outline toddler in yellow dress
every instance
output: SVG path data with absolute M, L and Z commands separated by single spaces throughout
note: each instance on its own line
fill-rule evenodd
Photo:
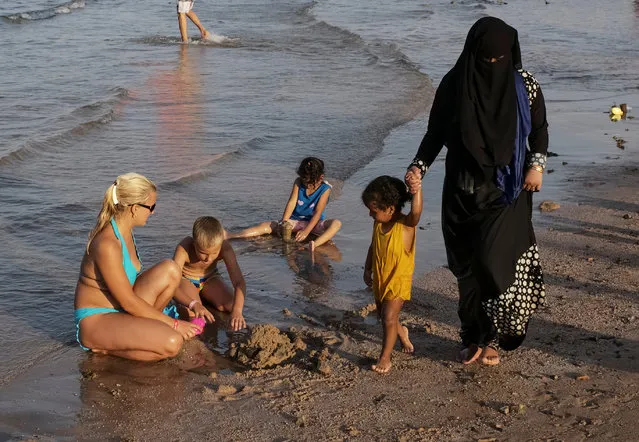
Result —
M 399 324 L 399 313 L 404 302 L 410 300 L 415 252 L 416 227 L 420 219 L 422 208 L 422 195 L 421 188 L 413 195 L 409 194 L 404 183 L 399 179 L 388 176 L 380 176 L 369 183 L 362 195 L 362 199 L 374 221 L 372 239 L 365 262 L 364 280 L 367 285 L 372 287 L 379 316 L 383 325 L 383 346 L 378 362 L 371 367 L 377 373 L 387 373 L 391 367 L 391 354 L 398 336 L 404 352 L 411 353 L 415 350 L 408 336 L 408 328 Z M 411 200 L 411 209 L 409 214 L 403 214 L 401 210 L 407 200 Z

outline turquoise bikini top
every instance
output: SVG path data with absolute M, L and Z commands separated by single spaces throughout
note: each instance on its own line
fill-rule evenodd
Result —
M 116 223 L 113 217 L 110 221 L 116 237 L 120 241 L 122 246 L 123 262 L 123 266 L 128 279 L 131 285 L 135 284 L 136 279 L 139 274 L 135 266 L 131 260 L 126 244 L 119 231 Z M 132 234 L 133 241 L 137 258 L 140 260 L 134 235 Z

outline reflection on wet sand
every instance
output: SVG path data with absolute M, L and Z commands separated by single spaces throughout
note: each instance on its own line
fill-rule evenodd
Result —
M 123 435 L 139 432 L 140 428 L 130 428 L 137 419 L 157 413 L 162 416 L 174 415 L 185 408 L 185 404 L 193 390 L 193 385 L 202 385 L 202 375 L 214 377 L 219 373 L 229 373 L 243 370 L 235 364 L 208 349 L 207 341 L 217 333 L 217 327 L 209 325 L 205 341 L 194 339 L 186 343 L 182 352 L 174 359 L 151 364 L 95 354 L 90 354 L 79 363 L 79 370 L 81 375 L 80 390 L 81 409 L 78 415 L 84 435 L 78 435 L 80 439 L 84 439 L 106 422 L 115 427 L 107 431 Z
M 283 242 L 283 252 L 289 266 L 297 275 L 297 282 L 301 289 L 303 296 L 309 299 L 309 300 L 328 293 L 332 287 L 333 272 L 331 261 L 336 262 L 340 262 L 342 258 L 341 253 L 332 241 L 319 247 L 312 253 L 307 249 L 302 249 L 298 243 Z

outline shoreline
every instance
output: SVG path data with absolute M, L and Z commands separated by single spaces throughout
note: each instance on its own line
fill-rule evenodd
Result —
M 367 370 L 380 350 L 381 328 L 370 314 L 362 316 L 317 303 L 315 315 L 295 331 L 307 345 L 293 363 L 266 370 L 243 371 L 227 359 L 210 352 L 200 341 L 191 341 L 178 359 L 155 364 L 145 364 L 94 355 L 86 356 L 76 347 L 65 347 L 46 364 L 38 364 L 0 389 L 0 435 L 9 439 L 102 440 L 108 438 L 145 439 L 301 440 L 320 439 L 489 440 L 543 438 L 621 440 L 631 434 L 639 396 L 639 307 L 637 303 L 639 226 L 639 162 L 632 142 L 622 161 L 562 168 L 559 157 L 554 174 L 545 175 L 553 188 L 572 186 L 556 212 L 535 214 L 534 222 L 546 279 L 548 305 L 532 317 L 528 338 L 518 352 L 503 355 L 499 367 L 463 366 L 454 360 L 459 349 L 456 284 L 450 272 L 441 266 L 415 276 L 413 297 L 401 316 L 417 349 L 414 357 L 395 352 L 392 372 L 384 377 Z M 535 197 L 535 209 L 546 196 L 543 192 Z M 566 140 L 571 134 L 553 134 L 553 139 Z M 293 312 L 304 319 L 302 310 Z

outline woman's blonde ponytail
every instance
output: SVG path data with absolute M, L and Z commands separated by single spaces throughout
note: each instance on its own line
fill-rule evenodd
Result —
M 96 225 L 89 234 L 86 249 L 88 254 L 90 245 L 97 234 L 109 224 L 110 220 L 118 213 L 124 211 L 126 207 L 139 203 L 143 203 L 147 200 L 151 193 L 156 192 L 156 186 L 151 180 L 137 173 L 128 173 L 118 177 L 111 186 L 108 187 L 104 195 L 101 209 L 98 215 Z

